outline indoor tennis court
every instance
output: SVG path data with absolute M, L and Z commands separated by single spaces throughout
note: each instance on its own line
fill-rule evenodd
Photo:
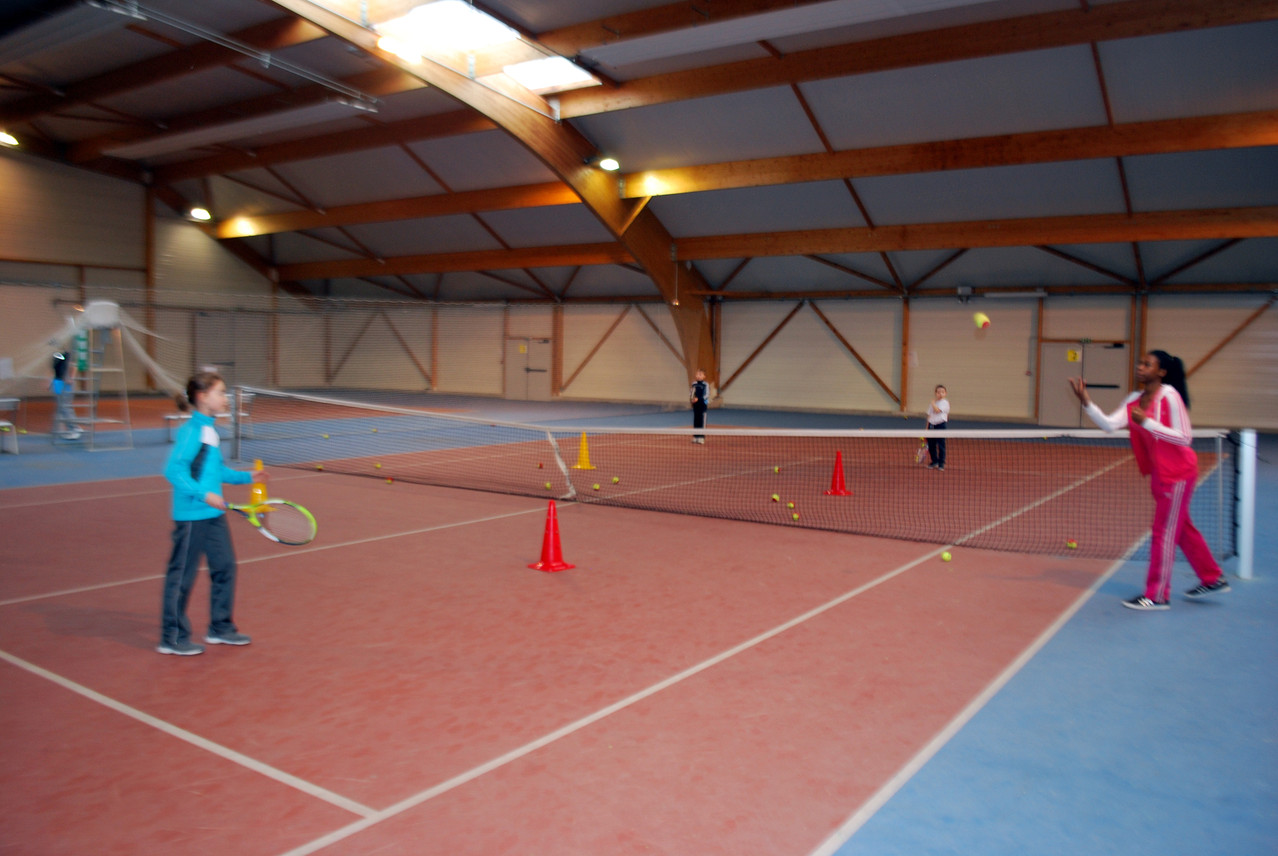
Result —
M 1219 856 L 1278 853 L 1278 535 L 1278 0 L 4 0 L 0 24 L 0 856 L 230 852 L 260 856 Z M 267 472 L 266 482 L 225 484 L 209 462 Z

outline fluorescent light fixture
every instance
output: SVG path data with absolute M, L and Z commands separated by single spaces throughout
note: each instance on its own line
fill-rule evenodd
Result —
M 212 215 L 207 209 L 200 207 L 192 207 L 188 213 L 191 218 L 198 221 L 208 221 L 212 219 Z
M 421 52 L 408 43 L 392 36 L 383 35 L 379 38 L 378 47 L 383 50 L 396 56 L 412 64 L 420 63 L 423 59 Z
M 230 122 L 150 137 L 133 143 L 128 142 L 102 149 L 104 153 L 120 158 L 139 159 L 224 142 L 241 139 L 266 133 L 316 124 L 350 116 L 352 110 L 368 109 L 359 103 L 342 99 L 336 99 L 298 108 Z
M 18 146 L 19 142 L 17 138 L 6 132 L 0 130 L 0 144 L 8 146 Z
M 462 0 L 437 0 L 416 8 L 404 16 L 378 25 L 377 30 L 418 54 L 468 52 L 520 39 L 517 31 Z
M 1045 297 L 1047 293 L 1044 288 L 1026 291 L 1009 291 L 991 290 L 984 292 L 982 296 L 986 298 L 1032 298 Z
M 556 56 L 509 65 L 503 68 L 504 73 L 526 88 L 538 94 L 581 88 L 588 86 L 599 85 L 600 81 L 588 72 L 564 57 Z

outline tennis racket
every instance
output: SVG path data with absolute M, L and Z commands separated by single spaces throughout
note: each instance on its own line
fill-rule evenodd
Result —
M 274 542 L 292 546 L 299 546 L 309 543 L 317 535 L 317 524 L 313 515 L 305 508 L 294 503 L 278 499 L 270 499 L 260 505 L 244 505 L 228 504 L 227 508 L 240 514 L 265 537 Z
M 915 459 L 916 463 L 922 463 L 927 452 L 926 441 L 924 438 L 920 438 L 920 444 L 916 452 Z

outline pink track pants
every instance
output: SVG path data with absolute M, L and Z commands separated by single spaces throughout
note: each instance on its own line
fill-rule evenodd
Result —
M 1221 578 L 1222 571 L 1213 557 L 1205 540 L 1190 518 L 1189 511 L 1194 488 L 1194 480 L 1164 483 L 1160 481 L 1156 473 L 1151 476 L 1151 488 L 1155 501 L 1155 512 L 1152 526 L 1151 553 L 1144 596 L 1158 602 L 1169 600 L 1173 565 L 1176 548 L 1180 547 L 1194 571 L 1203 583 L 1210 584 Z

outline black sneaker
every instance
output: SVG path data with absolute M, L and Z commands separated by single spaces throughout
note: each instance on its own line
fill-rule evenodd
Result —
M 934 469 L 939 468 L 939 465 L 936 463 L 929 463 L 927 468 Z
M 1201 584 L 1185 592 L 1185 597 L 1191 599 L 1198 599 L 1210 594 L 1221 593 L 1230 591 L 1231 587 L 1223 574 L 1217 581 L 1211 584 Z
M 1170 607 L 1168 601 L 1155 601 L 1144 596 L 1139 596 L 1127 601 L 1123 601 L 1122 606 L 1132 609 L 1145 611 L 1168 610 Z
M 176 642 L 162 642 L 157 647 L 157 651 L 162 654 L 168 654 L 182 656 L 189 656 L 198 655 L 204 653 L 204 648 L 197 644 L 187 641 L 178 641 Z
M 209 644 L 214 645 L 223 645 L 244 646 L 251 643 L 251 638 L 246 635 L 234 631 L 216 634 L 209 632 L 205 637 L 204 641 Z

